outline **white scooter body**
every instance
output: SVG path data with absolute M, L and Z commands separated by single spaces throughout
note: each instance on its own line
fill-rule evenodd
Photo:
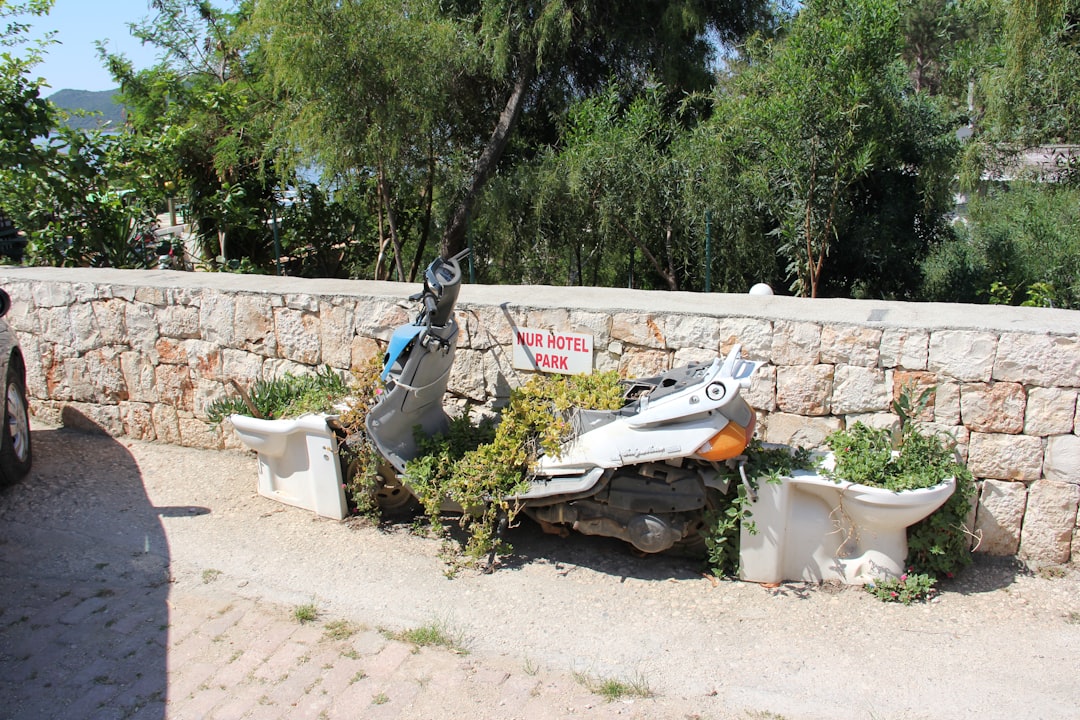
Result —
M 559 481 L 566 476 L 582 475 L 596 468 L 612 468 L 693 456 L 712 438 L 734 420 L 739 422 L 744 430 L 753 424 L 752 411 L 747 415 L 748 406 L 740 406 L 739 389 L 749 386 L 749 377 L 760 364 L 740 358 L 741 347 L 736 346 L 723 364 L 718 357 L 711 365 L 688 369 L 698 380 L 679 391 L 653 400 L 647 394 L 640 399 L 637 408 L 615 412 L 611 421 L 585 432 L 566 444 L 559 456 L 542 456 L 537 463 L 532 489 L 523 497 L 536 498 L 565 493 Z M 586 418 L 604 413 L 586 413 Z M 729 418 L 725 411 L 737 416 Z

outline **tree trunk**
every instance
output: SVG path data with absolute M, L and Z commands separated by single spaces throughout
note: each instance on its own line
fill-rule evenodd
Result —
M 390 239 L 394 252 L 394 267 L 397 274 L 397 280 L 401 282 L 406 281 L 402 261 L 402 250 L 399 236 L 397 230 L 396 214 L 393 209 L 392 198 L 387 180 L 380 164 L 378 175 L 378 185 L 381 197 L 386 208 L 390 234 Z
M 659 275 L 664 279 L 670 291 L 679 291 L 679 285 L 676 276 L 672 270 L 665 269 L 663 265 L 641 240 L 620 220 L 616 219 L 616 223 L 633 243 L 636 246 L 640 249 L 654 270 Z
M 433 206 L 435 164 L 436 160 L 433 140 L 429 146 L 428 173 L 425 185 L 425 209 L 421 235 L 409 272 L 408 282 L 414 282 L 423 258 L 429 238 Z
M 534 63 L 530 61 L 522 61 L 519 65 L 518 74 L 511 93 L 492 133 L 478 160 L 468 187 L 456 208 L 450 222 L 444 231 L 441 242 L 442 257 L 447 258 L 466 248 L 466 234 L 471 213 L 480 192 L 494 170 L 509 141 L 510 135 L 518 120 L 532 80 Z

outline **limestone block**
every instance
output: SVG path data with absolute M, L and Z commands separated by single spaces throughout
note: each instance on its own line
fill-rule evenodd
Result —
M 611 316 L 607 313 L 576 310 L 571 310 L 569 314 L 569 331 L 576 333 L 592 335 L 594 339 L 594 349 L 605 348 L 611 340 Z
M 38 330 L 37 308 L 29 297 L 29 291 L 27 286 L 13 286 L 9 285 L 4 287 L 7 289 L 12 300 L 12 305 L 6 317 L 9 324 L 17 333 L 36 334 Z M 22 288 L 23 292 L 18 291 Z
M 525 327 L 525 313 L 510 307 L 497 307 L 483 306 L 463 309 L 459 304 L 458 309 L 459 327 L 464 327 L 467 335 L 467 347 L 478 350 L 487 350 L 495 346 L 512 347 L 514 330 L 519 327 Z M 468 316 L 467 323 L 462 323 L 462 315 Z
M 960 401 L 960 383 L 946 382 L 939 382 L 934 393 L 934 418 L 935 422 L 947 425 L 961 425 L 962 419 Z
M 321 304 L 318 297 L 308 294 L 293 293 L 284 295 L 283 300 L 284 306 L 291 309 L 309 313 L 319 314 Z
M 155 384 L 159 401 L 180 409 L 191 410 L 194 385 L 187 368 L 183 366 L 160 365 L 155 368 Z
M 89 303 L 99 299 L 113 297 L 114 289 L 111 285 L 102 285 L 92 282 L 76 282 L 71 285 L 74 296 L 74 303 Z
M 157 401 L 154 367 L 146 356 L 136 351 L 127 351 L 120 354 L 120 367 L 123 377 L 128 399 L 132 403 L 142 403 L 149 404 Z
M 196 418 L 207 422 L 208 408 L 214 402 L 238 395 L 233 385 L 226 386 L 218 381 L 200 378 L 195 380 L 192 395 L 192 413 Z
M 199 311 L 199 324 L 201 331 L 201 337 L 206 340 L 217 343 L 224 347 L 236 346 L 238 337 L 247 337 L 256 330 L 240 330 L 244 333 L 239 335 L 235 320 L 235 311 L 237 298 L 229 294 L 207 291 L 203 296 Z M 250 316 L 245 316 L 242 320 L 245 326 L 250 320 Z M 255 305 L 260 305 L 265 300 L 253 299 Z
M 927 366 L 928 370 L 957 380 L 973 382 L 990 380 L 993 369 L 997 343 L 997 336 L 991 333 L 961 330 L 941 330 L 931 333 Z
M 1001 336 L 993 375 L 994 379 L 1051 387 L 1080 387 L 1080 341 L 1074 336 L 1031 335 L 1015 333 L 1008 333 Z
M 217 381 L 221 381 L 223 376 L 222 371 L 223 367 L 222 354 L 220 347 L 215 344 L 197 340 L 186 340 L 182 342 L 184 351 L 186 355 L 188 368 L 193 379 L 205 379 Z
M 769 361 L 772 356 L 773 332 L 773 323 L 767 320 L 747 318 L 726 317 L 721 319 L 717 331 L 718 351 L 721 355 L 725 355 L 736 345 L 741 345 L 743 356 L 750 360 L 761 361 Z
M 159 307 L 165 307 L 168 303 L 167 295 L 164 289 L 160 288 L 146 287 L 139 287 L 134 289 L 133 299 L 138 302 L 145 303 Z
M 61 410 L 61 422 L 64 427 L 85 432 L 101 433 L 116 437 L 122 436 L 124 428 L 119 405 L 103 405 L 92 403 L 66 403 Z
M 1059 435 L 1048 438 L 1045 458 L 1044 473 L 1047 480 L 1070 483 L 1080 485 L 1080 437 L 1073 435 Z
M 87 367 L 87 360 L 85 356 L 68 358 L 64 363 L 56 365 L 52 368 L 52 374 L 48 377 L 49 383 L 49 397 L 56 399 L 90 403 L 95 400 L 96 390 Z
M 518 372 L 513 369 L 510 364 L 510 357 L 486 351 L 482 356 L 483 373 L 486 394 L 489 403 L 499 403 L 509 398 L 512 388 L 519 386 L 522 382 Z M 506 359 L 501 363 L 500 358 Z
M 191 306 L 171 306 L 166 309 L 159 310 L 157 314 L 159 330 L 161 336 L 178 339 L 195 339 L 200 337 L 199 320 L 199 308 Z
M 720 320 L 714 317 L 691 315 L 671 315 L 666 318 L 666 346 L 670 349 L 677 350 L 681 348 L 699 348 L 714 351 L 718 348 L 719 342 Z
M 450 376 L 448 388 L 453 394 L 465 397 L 475 402 L 484 402 L 487 398 L 486 388 L 483 365 L 483 355 L 480 351 L 470 350 L 457 350 Z
M 232 380 L 237 381 L 245 390 L 249 389 L 255 380 L 263 378 L 264 366 L 264 359 L 259 355 L 240 350 L 225 348 L 221 352 L 222 363 L 221 378 L 228 385 L 230 393 L 235 392 L 231 385 Z
M 57 282 L 37 282 L 32 285 L 31 291 L 34 305 L 39 308 L 65 308 L 75 303 L 75 293 L 73 284 Z
M 835 417 L 808 417 L 787 413 L 775 412 L 767 415 L 764 420 L 765 431 L 763 435 L 765 442 L 805 447 L 812 449 L 821 448 L 827 436 L 842 427 L 840 419 Z
M 91 304 L 77 304 L 65 309 L 57 309 L 47 315 L 51 321 L 44 327 L 46 339 L 68 345 L 77 352 L 82 353 L 97 347 L 102 343 Z M 69 324 L 64 330 L 54 326 L 56 321 Z
M 820 350 L 822 329 L 820 325 L 812 323 L 788 321 L 776 321 L 774 325 L 774 331 L 770 353 L 771 362 L 776 365 L 817 365 L 820 361 Z
M 620 366 L 621 356 L 621 343 L 610 343 L 607 351 L 597 351 L 594 357 L 594 371 L 599 372 L 618 371 Z M 612 346 L 616 346 L 620 349 L 617 353 L 611 350 Z
M 1077 510 L 1080 503 L 1080 486 L 1068 483 L 1040 480 L 1030 485 L 1023 523 L 1019 556 L 1034 563 L 1065 563 L 1070 560 L 1072 539 L 1077 519 Z
M 91 402 L 103 404 L 115 404 L 122 400 L 128 400 L 128 393 L 124 374 L 121 367 L 121 357 L 123 349 L 114 347 L 104 347 L 87 352 L 82 360 L 86 361 L 83 366 L 85 374 L 79 387 L 89 386 L 90 391 L 78 398 Z
M 311 365 L 284 358 L 266 358 L 262 364 L 262 377 L 270 379 L 275 378 L 280 378 L 286 374 L 290 374 L 299 376 L 313 374 L 317 368 Z
M 122 402 L 119 406 L 125 435 L 140 440 L 152 441 L 156 439 L 152 417 L 152 407 L 151 403 L 133 402 Z
M 40 344 L 36 337 L 20 334 L 19 339 L 26 367 L 26 387 L 30 397 L 40 397 L 46 392 L 45 366 Z
M 751 377 L 750 388 L 742 390 L 743 396 L 746 400 L 756 411 L 772 412 L 777 409 L 776 400 L 776 385 L 777 367 L 770 365 L 764 365 L 759 367 Z
M 930 421 L 936 420 L 937 391 L 937 377 L 932 373 L 920 371 L 894 370 L 891 376 L 891 396 L 890 403 L 898 400 L 905 392 L 914 404 L 925 390 L 931 390 L 924 409 L 919 416 L 919 420 Z M 958 408 L 956 417 L 959 417 Z
M 180 444 L 181 437 L 179 427 L 179 420 L 176 407 L 160 402 L 153 405 L 152 412 L 152 418 L 156 437 L 160 441 L 172 444 Z
M 32 404 L 30 408 L 32 423 L 32 427 L 38 423 L 44 423 L 49 425 L 58 426 L 62 425 L 62 411 L 64 404 L 62 401 L 41 400 Z
M 960 389 L 961 416 L 965 426 L 976 432 L 1018 434 L 1023 431 L 1026 406 L 1026 394 L 1021 384 L 1005 382 L 985 383 L 963 384 Z
M 1040 438 L 1021 435 L 995 434 L 972 432 L 970 441 L 968 461 L 969 469 L 975 477 L 1029 482 L 1039 479 L 1041 475 L 1043 454 L 1043 442 Z
M 885 429 L 895 434 L 899 432 L 900 425 L 898 417 L 891 413 L 879 413 L 869 412 L 867 413 L 857 413 L 849 414 L 844 417 L 844 426 L 850 428 L 856 423 L 860 423 L 868 427 L 879 429 Z
M 882 329 L 847 325 L 824 325 L 821 332 L 820 362 L 832 364 L 858 366 L 869 368 L 875 367 L 879 364 Z
M 390 298 L 359 299 L 356 307 L 355 314 L 358 334 L 379 339 L 388 340 L 397 327 L 412 322 L 416 304 Z
M 1032 387 L 1027 390 L 1027 404 L 1024 427 L 1024 434 L 1039 436 L 1046 436 L 1073 433 L 1077 404 L 1078 391 L 1056 388 Z
M 125 324 L 127 336 L 126 343 L 134 350 L 139 350 L 154 360 L 154 346 L 160 334 L 157 315 L 154 306 L 141 303 L 128 303 L 125 308 Z
M 882 331 L 879 362 L 885 368 L 899 368 L 907 370 L 926 370 L 929 352 L 929 333 L 925 331 L 896 328 L 890 328 Z
M 181 341 L 173 338 L 159 338 L 155 344 L 154 348 L 157 363 L 175 365 L 187 363 L 187 353 Z
M 203 421 L 193 418 L 179 417 L 178 424 L 181 446 L 213 450 L 221 449 L 223 445 L 220 427 L 213 426 Z
M 284 307 L 274 309 L 274 332 L 277 342 L 278 352 L 281 357 L 303 364 L 316 365 L 322 362 L 319 326 L 319 316 L 309 311 Z
M 621 376 L 626 378 L 649 377 L 657 375 L 671 368 L 671 356 L 667 351 L 659 350 L 637 350 L 626 353 L 621 357 L 619 371 Z
M 939 436 L 946 445 L 954 448 L 960 461 L 966 463 L 968 459 L 971 433 L 967 428 L 957 425 L 948 425 L 936 422 L 916 421 L 916 426 L 922 434 Z
M 835 366 L 831 404 L 831 412 L 837 414 L 863 413 L 884 411 L 889 408 L 890 394 L 885 372 L 877 368 L 846 365 Z
M 125 321 L 127 302 L 119 299 L 111 299 L 95 302 L 90 307 L 99 335 L 101 344 L 112 345 L 126 344 L 128 340 L 128 334 L 126 328 Z
M 278 341 L 274 329 L 274 306 L 269 298 L 249 295 L 241 295 L 236 297 L 232 315 L 234 319 L 230 339 L 221 344 L 225 347 L 235 348 L 271 357 L 277 355 Z
M 635 313 L 620 312 L 613 315 L 611 326 L 611 337 L 626 344 L 655 349 L 662 349 L 667 347 L 663 318 Z
M 349 305 L 331 305 L 327 302 L 321 305 L 319 331 L 321 336 L 322 362 L 336 368 L 348 369 L 352 367 L 352 353 L 353 345 L 355 312 L 353 307 Z
M 529 328 L 559 332 L 569 332 L 569 322 L 570 310 L 564 307 L 558 308 L 528 309 L 525 314 L 525 325 Z
M 1027 489 L 1022 483 L 1001 481 L 989 479 L 983 482 L 975 522 L 975 535 L 982 537 L 976 550 L 990 555 L 1003 556 L 1015 555 L 1019 547 L 1021 530 L 1027 499 Z
M 350 351 L 350 363 L 349 367 L 354 369 L 364 367 L 374 357 L 381 358 L 384 353 L 384 347 L 374 339 L 360 336 L 353 336 Z
M 695 363 L 711 363 L 717 356 L 717 352 L 697 347 L 688 347 L 675 350 L 673 357 L 673 367 L 680 367 Z
M 776 393 L 777 407 L 782 411 L 801 415 L 816 416 L 829 415 L 831 408 L 830 403 L 833 392 L 834 374 L 834 365 L 810 365 L 808 366 L 783 366 L 777 368 Z

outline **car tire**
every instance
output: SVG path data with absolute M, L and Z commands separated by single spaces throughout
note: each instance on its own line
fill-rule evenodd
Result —
M 31 437 L 26 396 L 25 383 L 21 374 L 13 364 L 8 367 L 5 385 L 3 423 L 0 429 L 0 483 L 11 484 L 25 477 L 31 468 L 32 460 Z

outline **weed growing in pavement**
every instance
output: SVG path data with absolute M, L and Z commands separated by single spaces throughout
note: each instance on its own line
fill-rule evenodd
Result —
M 302 624 L 315 621 L 318 616 L 318 609 L 314 603 L 307 603 L 296 607 L 293 612 L 294 619 L 295 619 Z
M 383 635 L 391 639 L 412 644 L 418 647 L 441 647 L 457 654 L 467 654 L 461 633 L 449 629 L 444 622 L 435 621 L 426 625 L 398 632 L 394 632 L 384 629 L 380 630 Z
M 899 602 L 906 605 L 910 605 L 914 602 L 924 602 L 934 597 L 936 579 L 926 574 L 914 572 L 902 574 L 899 578 L 879 578 L 864 586 L 865 590 L 881 600 L 889 602 Z
M 324 633 L 323 638 L 327 640 L 346 640 L 362 630 L 362 626 L 356 624 L 346 620 L 336 620 L 327 623 L 324 627 Z
M 655 695 L 646 680 L 641 675 L 630 681 L 624 681 L 613 678 L 598 678 L 582 672 L 574 672 L 573 676 L 577 682 L 591 692 L 602 697 L 609 702 L 629 697 L 649 698 Z
M 208 584 L 215 581 L 222 575 L 222 571 L 208 568 L 203 571 L 202 576 L 202 580 L 204 584 Z
M 385 693 L 381 692 L 376 694 L 372 696 L 372 704 L 379 705 L 385 704 L 389 701 L 389 697 Z

